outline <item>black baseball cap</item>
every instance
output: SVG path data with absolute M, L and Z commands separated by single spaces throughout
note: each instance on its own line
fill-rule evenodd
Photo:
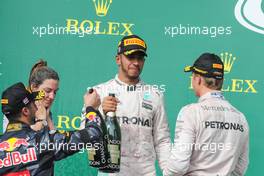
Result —
M 130 35 L 122 38 L 120 42 L 118 44 L 118 49 L 117 54 L 123 54 L 127 56 L 131 54 L 136 52 L 140 52 L 143 53 L 144 56 L 147 56 L 146 50 L 147 52 L 147 46 L 144 40 L 138 36 L 136 35 Z
M 224 65 L 220 57 L 212 53 L 204 53 L 194 62 L 193 66 L 186 66 L 184 70 L 186 72 L 193 72 L 201 75 L 205 77 L 213 78 L 218 79 L 223 79 L 224 75 Z
M 19 82 L 11 86 L 4 91 L 3 90 L 1 102 L 2 106 L 2 111 L 4 115 L 9 116 L 17 113 L 24 107 L 31 103 L 32 101 L 41 100 L 45 95 L 44 91 L 42 91 L 32 92 L 26 89 L 23 83 Z

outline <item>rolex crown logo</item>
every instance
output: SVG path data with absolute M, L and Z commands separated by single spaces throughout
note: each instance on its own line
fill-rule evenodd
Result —
M 109 8 L 112 2 L 112 0 L 93 0 L 97 16 L 98 16 L 102 17 L 107 15 Z
M 220 54 L 222 62 L 224 63 L 224 71 L 225 73 L 229 73 L 231 70 L 233 66 L 234 62 L 236 59 L 236 57 L 233 57 L 232 53 L 224 52 L 226 53 L 222 53 Z

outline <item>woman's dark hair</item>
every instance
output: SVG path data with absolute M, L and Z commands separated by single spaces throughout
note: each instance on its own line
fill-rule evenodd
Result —
M 53 79 L 59 81 L 59 77 L 57 72 L 51 68 L 47 66 L 47 62 L 41 59 L 41 60 L 36 63 L 32 68 L 30 72 L 29 81 L 29 86 L 30 88 L 32 84 L 33 85 L 37 87 L 43 83 L 46 79 Z

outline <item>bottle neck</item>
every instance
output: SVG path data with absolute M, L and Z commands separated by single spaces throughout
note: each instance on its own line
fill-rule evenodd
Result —
M 109 117 L 115 117 L 116 115 L 116 113 L 114 112 L 108 112 L 105 114 Z

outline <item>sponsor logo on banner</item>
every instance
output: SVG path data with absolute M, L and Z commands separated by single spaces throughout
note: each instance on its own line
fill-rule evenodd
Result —
M 113 18 L 109 21 L 104 20 L 103 17 L 108 16 L 108 15 L 111 10 L 111 6 L 115 3 L 111 0 L 89 0 L 90 4 L 90 5 L 94 7 L 95 14 L 100 18 L 98 19 L 87 19 L 81 20 L 73 18 L 70 18 L 66 19 L 66 23 L 67 31 L 83 32 L 87 34 L 108 35 L 121 35 L 121 36 L 133 34 L 132 29 L 133 31 L 134 24 L 128 22 L 124 22 L 116 21 Z
M 236 57 L 233 57 L 232 53 L 225 52 L 224 54 L 224 52 L 220 54 L 221 59 L 224 64 L 224 72 L 225 74 L 230 73 L 234 63 L 236 59 Z
M 71 117 L 67 115 L 58 115 L 57 118 L 58 119 L 57 128 L 61 133 L 65 133 L 65 130 L 72 130 L 72 129 L 76 130 L 80 130 L 81 128 L 81 123 L 83 119 L 81 116 L 75 116 Z M 91 112 L 85 115 L 85 117 L 91 122 L 95 122 L 99 124 L 100 126 L 101 122 L 100 118 L 95 112 Z
M 59 129 L 59 131 L 63 133 L 64 132 L 66 131 L 63 129 L 69 130 L 73 129 L 76 130 L 80 130 L 81 128 L 81 124 L 82 118 L 81 116 L 77 116 L 71 117 L 67 115 L 59 115 L 57 116 L 58 120 L 57 129 Z
M 224 79 L 224 83 L 222 89 L 223 92 L 242 93 L 248 93 L 257 94 L 258 92 L 257 86 L 258 80 L 253 79 L 249 79 L 237 78 L 237 76 L 230 75 L 231 72 L 234 66 L 238 59 L 231 53 L 227 52 L 224 52 L 220 54 L 221 60 L 223 61 L 224 65 L 224 70 L 225 74 Z M 193 89 L 192 84 L 192 76 L 190 76 L 190 84 L 189 89 Z
M 109 8 L 112 2 L 112 0 L 93 0 L 95 9 L 96 10 L 96 14 L 97 16 L 101 16 L 102 17 L 107 15 Z
M 49 24 L 37 26 L 32 26 L 32 34 L 41 38 L 46 36 L 53 35 L 72 35 L 80 37 L 84 37 L 88 35 L 111 35 L 122 36 L 129 35 L 133 34 L 133 29 L 135 26 L 135 24 L 129 22 L 123 21 L 118 21 L 114 19 L 111 19 L 108 17 L 111 11 L 111 7 L 115 4 L 113 0 L 86 0 L 89 4 L 89 6 L 96 16 L 95 18 L 92 16 L 86 17 L 82 19 L 76 19 L 76 17 L 70 17 L 66 18 L 66 25 L 64 21 L 62 26 L 55 24 Z M 88 11 L 88 7 L 87 10 Z
M 234 10 L 235 16 L 238 22 L 245 27 L 252 31 L 262 34 L 264 34 L 264 11 L 262 8 L 262 2 L 264 0 L 238 0 Z
M 81 123 L 82 117 L 78 116 L 72 117 L 72 118 L 66 115 L 58 115 L 58 120 L 57 127 L 56 127 L 61 133 L 65 133 L 66 130 L 72 130 L 72 129 L 76 130 L 80 130 L 81 128 Z M 152 123 L 152 119 L 141 117 L 130 117 L 124 116 L 118 117 L 117 115 L 117 117 L 122 124 L 132 125 L 148 127 L 152 127 L 153 121 Z M 97 117 L 95 119 L 99 124 L 100 120 L 97 115 Z M 90 116 L 89 118 L 91 118 Z

